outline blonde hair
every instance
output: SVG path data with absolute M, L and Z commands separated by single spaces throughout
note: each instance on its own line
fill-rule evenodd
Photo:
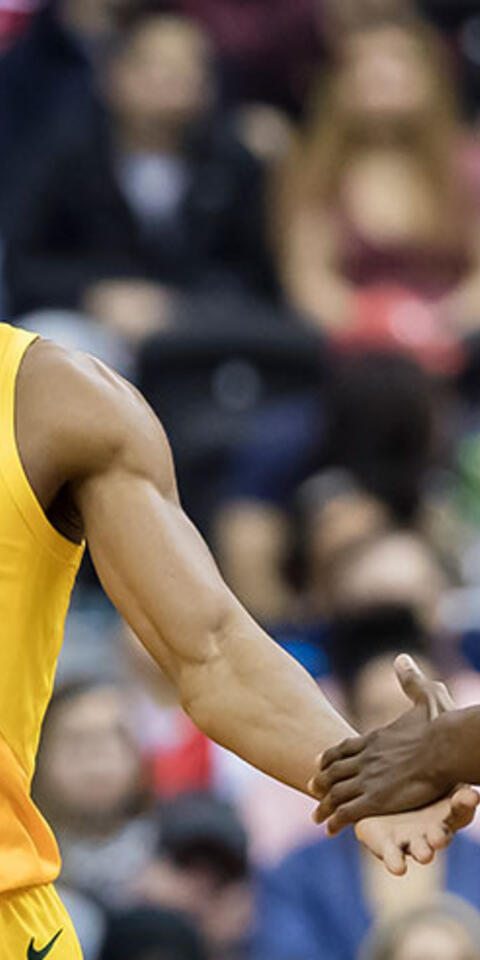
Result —
M 338 95 L 338 81 L 342 72 L 341 51 L 350 38 L 372 33 L 385 29 L 397 29 L 409 34 L 418 44 L 419 52 L 430 71 L 433 81 L 433 93 L 431 105 L 411 149 L 417 156 L 437 194 L 439 205 L 454 221 L 459 202 L 459 192 L 455 175 L 453 154 L 458 126 L 458 112 L 448 57 L 442 42 L 434 30 L 418 19 L 397 17 L 383 20 L 369 20 L 343 34 L 338 57 L 325 81 L 318 85 L 314 91 L 304 125 L 282 169 L 278 171 L 274 187 L 273 215 L 277 234 L 284 235 L 293 213 L 300 206 L 310 209 L 323 209 L 336 198 L 345 168 L 355 150 L 355 118 L 343 108 Z
M 451 894 L 439 894 L 429 902 L 397 917 L 389 923 L 379 925 L 369 934 L 360 951 L 358 960 L 391 960 L 399 938 L 411 928 L 425 922 L 440 921 L 454 923 L 460 927 L 469 937 L 472 943 L 472 947 L 475 951 L 471 958 L 480 956 L 480 914 L 472 905 Z

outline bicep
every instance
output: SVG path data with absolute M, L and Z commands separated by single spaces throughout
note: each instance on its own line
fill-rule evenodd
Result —
M 158 419 L 135 388 L 93 358 L 70 354 L 42 341 L 31 351 L 20 393 L 31 420 L 28 434 L 35 442 L 28 456 L 33 463 L 47 460 L 52 473 L 48 490 L 68 489 L 79 512 L 96 569 L 109 597 L 156 659 L 177 683 L 183 670 L 209 657 L 209 645 L 232 599 L 203 540 L 183 512 L 179 502 L 170 447 Z M 43 457 L 42 444 L 48 442 L 48 458 Z

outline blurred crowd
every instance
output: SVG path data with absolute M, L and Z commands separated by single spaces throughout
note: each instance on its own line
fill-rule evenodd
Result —
M 72 348 L 91 352 L 137 383 L 166 427 L 172 444 L 183 504 L 211 546 L 225 579 L 254 616 L 319 682 L 362 732 L 389 722 L 407 707 L 390 669 L 396 652 L 411 652 L 431 674 L 443 674 L 461 706 L 480 701 L 480 10 L 474 0 L 4 0 L 0 4 L 0 297 L 3 316 Z M 35 797 L 58 835 L 64 863 L 60 889 L 90 960 L 480 960 L 480 848 L 474 830 L 461 836 L 431 864 L 392 880 L 347 831 L 328 842 L 310 819 L 313 803 L 252 770 L 199 733 L 182 711 L 169 684 L 110 606 L 87 559 L 73 600 L 54 698 L 46 717 L 34 787 Z

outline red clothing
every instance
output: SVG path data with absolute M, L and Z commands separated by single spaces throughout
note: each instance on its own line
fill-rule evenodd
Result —
M 160 744 L 146 758 L 151 772 L 155 794 L 163 799 L 175 797 L 184 792 L 208 790 L 213 788 L 212 742 L 196 728 L 186 715 L 179 710 L 177 717 L 177 727 L 178 741 L 169 745 L 168 743 Z
M 371 239 L 354 220 L 341 196 L 329 212 L 337 243 L 337 265 L 342 275 L 356 290 L 349 325 L 333 336 L 334 343 L 343 348 L 358 349 L 374 346 L 407 350 L 420 363 L 434 372 L 448 374 L 458 372 L 463 362 L 463 352 L 455 337 L 438 318 L 438 302 L 456 290 L 467 277 L 473 265 L 471 250 L 472 234 L 480 221 L 480 141 L 470 138 L 459 142 L 456 155 L 458 181 L 463 193 L 465 236 L 457 243 L 447 236 L 440 237 L 438 245 L 432 242 L 388 243 Z
M 0 0 L 0 52 L 5 51 L 26 29 L 33 12 L 41 6 L 41 0 Z
M 439 244 L 415 242 L 401 244 L 376 241 L 366 236 L 351 216 L 340 192 L 340 198 L 330 215 L 338 237 L 339 267 L 342 274 L 353 286 L 363 290 L 375 288 L 394 288 L 406 291 L 426 301 L 434 301 L 454 290 L 466 276 L 471 266 L 470 245 L 471 236 L 470 225 L 466 222 L 465 239 L 461 244 L 448 243 L 449 237 L 439 237 Z M 480 215 L 480 142 L 472 138 L 459 142 L 456 159 L 458 181 L 462 188 L 466 217 L 470 216 L 472 226 Z
M 234 97 L 269 101 L 288 106 L 301 106 L 321 50 L 319 0 L 223 0 L 177 0 L 175 7 L 203 24 L 212 37 L 226 72 L 226 83 Z

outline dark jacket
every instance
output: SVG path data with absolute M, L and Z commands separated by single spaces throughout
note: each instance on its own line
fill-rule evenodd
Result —
M 60 24 L 50 6 L 34 17 L 27 31 L 0 60 L 0 90 L 0 214 L 3 218 L 3 205 L 9 206 L 9 200 L 31 158 L 47 149 L 50 138 L 63 127 L 68 127 L 73 116 L 77 125 L 80 116 L 90 106 L 92 95 L 92 70 L 89 61 L 75 41 Z
M 212 119 L 190 132 L 183 149 L 189 172 L 189 186 L 178 213 L 153 235 L 147 236 L 117 182 L 113 141 L 106 116 L 96 107 L 88 124 L 81 124 L 78 136 L 70 135 L 47 144 L 23 180 L 21 191 L 15 196 L 15 212 L 6 230 L 6 283 L 10 312 L 15 314 L 44 307 L 77 308 L 87 287 L 96 280 L 108 278 L 145 278 L 187 289 L 233 283 L 257 290 L 267 281 L 267 258 L 263 242 L 263 176 L 261 168 L 237 141 L 225 125 Z

